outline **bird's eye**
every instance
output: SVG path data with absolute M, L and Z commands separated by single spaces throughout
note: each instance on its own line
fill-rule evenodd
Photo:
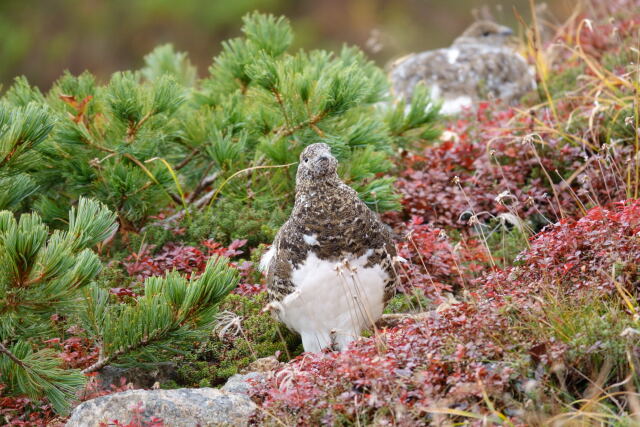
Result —
M 483 38 L 484 37 L 486 37 L 490 36 L 491 32 L 490 31 L 486 31 L 482 33 Z
M 305 163 L 309 163 L 308 162 L 309 159 L 305 157 L 304 159 L 303 159 Z

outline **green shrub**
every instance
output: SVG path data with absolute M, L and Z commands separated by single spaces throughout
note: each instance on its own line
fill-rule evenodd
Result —
M 164 277 L 150 277 L 144 284 L 144 295 L 126 303 L 119 302 L 106 290 L 95 285 L 94 280 L 102 268 L 101 261 L 91 248 L 116 232 L 115 215 L 99 203 L 81 198 L 78 207 L 70 210 L 68 230 L 51 232 L 37 214 L 23 214 L 17 222 L 10 211 L 0 211 L 0 383 L 5 384 L 7 393 L 28 395 L 32 399 L 47 397 L 57 412 L 66 412 L 76 391 L 86 382 L 84 374 L 96 371 L 111 363 L 135 364 L 166 359 L 172 350 L 202 337 L 214 324 L 218 304 L 238 282 L 238 273 L 216 258 L 210 259 L 204 272 L 200 277 L 188 280 L 173 271 Z M 55 349 L 47 344 L 46 340 L 60 335 L 54 319 L 62 314 L 77 326 L 78 335 L 98 347 L 98 359 L 82 370 L 65 365 Z
M 140 231 L 154 214 L 171 207 L 189 210 L 184 220 L 197 223 L 193 236 L 207 234 L 223 241 L 245 233 L 256 234 L 256 242 L 268 240 L 285 218 L 294 196 L 295 165 L 302 149 L 309 144 L 322 141 L 330 145 L 341 163 L 340 174 L 374 210 L 385 211 L 400 206 L 387 172 L 393 167 L 390 158 L 396 148 L 437 137 L 438 109 L 423 90 L 406 112 L 404 104 L 382 107 L 388 99 L 386 74 L 352 46 L 335 53 L 319 50 L 288 53 L 293 36 L 288 20 L 254 12 L 244 18 L 243 36 L 226 41 L 205 78 L 199 81 L 185 53 L 175 52 L 171 46 L 161 46 L 146 56 L 143 70 L 115 73 L 106 85 L 87 72 L 76 77 L 66 72 L 45 95 L 20 77 L 0 100 L 0 126 L 0 179 L 13 196 L 0 198 L 0 205 L 17 210 L 36 207 L 46 221 L 62 226 L 68 209 L 83 194 L 100 200 L 117 213 L 122 231 Z M 199 221 L 195 212 L 210 205 Z M 209 229 L 202 221 L 213 223 Z

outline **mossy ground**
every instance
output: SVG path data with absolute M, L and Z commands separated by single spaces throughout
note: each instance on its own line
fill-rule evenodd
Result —
M 221 312 L 231 315 L 225 321 L 238 323 L 223 331 L 226 325 L 220 324 L 216 331 L 212 331 L 210 340 L 200 343 L 194 348 L 177 358 L 179 383 L 183 386 L 220 386 L 231 376 L 240 372 L 256 359 L 276 355 L 280 361 L 286 361 L 302 352 L 301 342 L 298 336 L 289 330 L 282 324 L 273 319 L 270 314 L 262 311 L 267 302 L 266 292 L 250 297 L 233 294 L 228 296 L 220 308 Z

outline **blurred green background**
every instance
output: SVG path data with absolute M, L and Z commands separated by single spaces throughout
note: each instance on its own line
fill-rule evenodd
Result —
M 448 45 L 474 18 L 472 11 L 488 10 L 500 23 L 518 26 L 512 9 L 517 9 L 525 18 L 529 17 L 529 0 L 258 0 L 0 0 L 0 81 L 6 89 L 16 75 L 26 75 L 30 82 L 46 90 L 65 69 L 77 74 L 87 69 L 104 79 L 114 71 L 140 67 L 143 56 L 160 43 L 172 42 L 179 51 L 187 51 L 202 76 L 220 48 L 220 41 L 239 34 L 241 15 L 256 9 L 277 14 L 284 14 L 291 19 L 296 36 L 295 46 L 334 48 L 345 42 L 360 46 L 381 65 L 404 54 Z M 570 12 L 571 2 L 567 0 L 551 0 L 548 5 L 559 21 Z

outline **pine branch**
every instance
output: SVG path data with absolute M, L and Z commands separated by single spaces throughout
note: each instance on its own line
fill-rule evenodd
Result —
M 202 275 L 195 279 L 188 280 L 175 271 L 164 277 L 151 277 L 144 282 L 144 296 L 137 301 L 137 305 L 127 307 L 108 322 L 107 325 L 117 325 L 120 320 L 127 325 L 128 331 L 124 331 L 120 328 L 101 330 L 101 336 L 106 336 L 111 348 L 118 348 L 81 372 L 85 374 L 97 371 L 120 357 L 161 341 L 180 341 L 180 337 L 189 335 L 193 331 L 202 331 L 211 324 L 213 311 L 219 302 L 238 284 L 238 273 L 227 265 L 227 260 L 213 256 L 208 262 Z M 157 322 L 150 328 L 150 318 L 157 318 Z M 101 354 L 107 352 L 103 344 Z
M 101 145 L 96 143 L 89 138 L 83 137 L 82 140 L 84 142 L 88 145 L 100 151 L 106 152 L 110 154 L 117 154 L 117 152 L 116 151 L 106 147 L 101 146 Z M 85 129 L 90 136 L 90 132 L 88 128 L 85 123 L 82 123 L 82 125 Z
M 124 153 L 123 156 L 129 159 L 141 168 L 152 180 L 156 185 L 160 185 L 160 184 L 153 174 L 143 163 L 130 153 Z M 181 204 L 183 203 L 182 199 L 178 196 L 166 190 L 166 194 L 177 204 Z
M 196 155 L 200 153 L 200 151 L 197 147 L 196 149 L 192 150 L 190 154 L 177 165 L 174 168 L 174 170 L 179 170 L 183 168 L 189 164 L 196 156 Z
M 323 119 L 326 117 L 326 113 L 324 111 L 320 113 L 305 121 L 300 123 L 293 127 L 289 128 L 284 128 L 286 127 L 281 128 L 275 132 L 277 136 L 289 136 L 299 130 L 307 126 L 312 127 L 312 128 Z
M 285 122 L 287 128 L 290 128 L 291 124 L 290 120 L 287 113 L 281 94 L 278 92 L 276 88 L 272 88 L 271 91 L 273 94 L 282 112 Z
M 163 338 L 162 334 L 156 334 L 156 336 L 139 341 L 138 343 L 132 344 L 126 347 L 122 347 L 117 350 L 111 354 L 107 356 L 102 358 L 95 363 L 81 371 L 84 375 L 94 372 L 99 371 L 110 363 L 111 363 L 119 357 L 123 355 L 134 351 L 145 346 L 153 343 L 162 340 Z M 99 352 L 103 355 L 103 346 L 101 346 Z
M 139 121 L 135 122 L 130 122 L 127 131 L 125 140 L 127 143 L 131 143 L 134 140 L 137 133 L 142 126 L 151 116 L 155 114 L 155 110 L 151 110 L 145 114 Z
M 24 369 L 28 369 L 28 367 L 23 361 L 18 358 L 6 347 L 0 341 L 0 353 L 3 353 L 10 359 L 15 363 Z
M 157 222 L 153 223 L 153 225 L 164 227 L 169 224 L 182 218 L 186 215 L 187 211 L 184 209 L 167 218 Z M 201 208 L 208 204 L 218 189 L 213 189 L 208 192 L 201 197 L 191 205 L 196 208 Z M 199 185 L 203 189 L 215 181 L 220 174 L 217 172 L 204 178 Z M 147 225 L 140 230 L 143 232 L 147 229 Z M 190 196 L 190 198 L 189 203 L 192 199 Z

